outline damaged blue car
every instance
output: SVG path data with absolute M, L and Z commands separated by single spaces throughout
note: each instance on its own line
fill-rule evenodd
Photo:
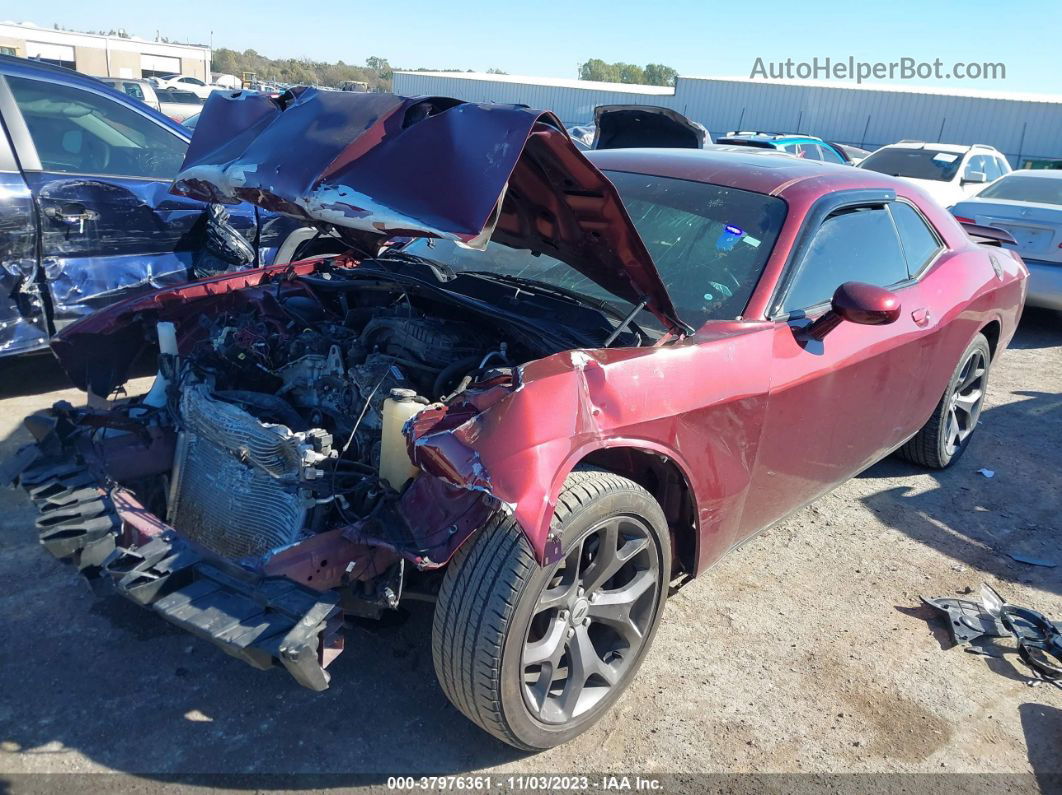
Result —
M 330 241 L 315 239 L 317 232 L 293 219 L 243 203 L 209 203 L 170 194 L 171 184 L 185 157 L 192 131 L 95 79 L 61 67 L 0 55 L 0 302 L 0 356 L 43 350 L 62 327 L 102 307 L 131 296 L 228 270 L 282 263 L 313 253 L 329 253 Z

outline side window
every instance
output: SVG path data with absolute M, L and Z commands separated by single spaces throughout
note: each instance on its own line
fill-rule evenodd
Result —
M 828 301 L 838 286 L 847 281 L 856 281 L 886 287 L 908 279 L 907 266 L 891 219 L 884 207 L 844 209 L 828 217 L 819 228 L 800 264 L 784 302 L 784 311 L 790 312 L 809 308 Z
M 968 179 L 973 172 L 980 172 L 985 173 L 986 171 L 985 156 L 973 156 L 968 160 L 967 165 L 963 173 L 963 179 Z
M 915 209 L 903 202 L 893 202 L 890 207 L 907 261 L 910 275 L 915 276 L 923 269 L 942 247 L 939 239 Z
M 984 158 L 986 179 L 989 183 L 1001 176 L 1001 172 L 998 161 L 994 157 L 986 156 Z
M 783 146 L 784 151 L 792 155 L 800 156 L 799 151 L 798 145 L 794 144 L 789 144 Z
M 809 160 L 821 160 L 821 156 L 819 152 L 819 147 L 815 144 L 800 144 L 798 156 Z
M 1009 164 L 1005 159 L 997 157 L 996 160 L 1001 176 L 1010 173 L 1011 170 Z
M 172 179 L 183 161 L 188 146 L 184 140 L 147 117 L 109 98 L 75 87 L 20 77 L 8 77 L 7 80 L 27 126 L 43 168 L 53 172 Z
M 140 85 L 132 82 L 123 82 L 124 92 L 128 95 L 142 101 L 144 100 L 144 94 Z
M 824 161 L 834 163 L 840 163 L 842 164 L 846 162 L 834 149 L 828 146 L 818 145 L 821 152 L 821 156 Z
M 206 84 L 204 82 L 192 77 L 182 77 L 177 81 L 188 84 L 198 86 L 203 86 Z

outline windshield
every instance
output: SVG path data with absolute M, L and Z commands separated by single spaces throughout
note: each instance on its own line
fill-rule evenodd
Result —
M 978 198 L 989 198 L 1058 205 L 1062 205 L 1062 178 L 1055 178 L 1024 175 L 1008 175 L 990 185 L 978 194 Z
M 955 176 L 962 162 L 962 154 L 929 149 L 884 148 L 872 153 L 859 163 L 859 167 L 894 176 L 941 181 L 951 181 Z
M 650 252 L 681 319 L 696 327 L 709 320 L 740 317 L 765 265 L 786 215 L 786 204 L 779 198 L 700 182 L 623 172 L 605 172 L 615 185 L 637 229 Z M 622 313 L 634 308 L 567 264 L 547 256 L 490 242 L 484 251 L 465 248 L 449 241 L 418 239 L 405 250 L 450 266 L 455 271 L 481 271 L 536 280 L 609 302 Z M 637 317 L 639 325 L 661 328 L 647 311 Z

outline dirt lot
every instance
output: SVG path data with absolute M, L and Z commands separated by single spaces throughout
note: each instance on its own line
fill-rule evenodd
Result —
M 934 474 L 888 459 L 750 543 L 671 599 L 656 644 L 637 682 L 603 723 L 568 746 L 537 755 L 520 754 L 478 731 L 449 706 L 434 680 L 429 643 L 430 613 L 426 607 L 372 630 L 355 630 L 333 670 L 333 687 L 321 695 L 301 689 L 280 672 L 259 673 L 119 599 L 95 601 L 73 571 L 52 560 L 34 540 L 32 510 L 21 493 L 0 490 L 0 773 L 118 771 L 146 777 L 208 772 L 291 772 L 372 773 L 381 784 L 392 774 L 499 771 L 663 773 L 679 771 L 742 772 L 1062 772 L 1062 688 L 1028 686 L 1021 664 L 949 650 L 946 633 L 917 597 L 960 594 L 988 580 L 1008 599 L 1062 619 L 1062 570 L 1015 563 L 1008 552 L 1062 560 L 1062 315 L 1029 314 L 1010 349 L 993 370 L 987 407 L 970 451 L 950 472 Z M 62 398 L 77 400 L 48 359 L 0 364 L 0 455 L 6 455 L 24 440 L 16 425 L 23 414 Z M 990 480 L 977 472 L 982 466 L 996 471 Z

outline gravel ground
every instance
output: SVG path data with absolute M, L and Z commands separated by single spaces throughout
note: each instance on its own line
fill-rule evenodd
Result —
M 50 558 L 34 540 L 32 507 L 20 492 L 0 490 L 0 773 L 120 771 L 153 780 L 182 773 L 370 773 L 382 785 L 388 775 L 477 771 L 657 774 L 677 772 L 933 772 L 1031 773 L 1062 773 L 1062 688 L 1030 686 L 1015 656 L 995 660 L 952 649 L 943 628 L 917 597 L 956 595 L 989 581 L 1009 600 L 1062 619 L 1062 570 L 1013 562 L 1008 552 L 1062 560 L 1062 315 L 1029 312 L 1013 345 L 994 368 L 983 422 L 966 456 L 951 471 L 931 474 L 889 458 L 746 545 L 670 600 L 655 646 L 634 685 L 602 723 L 569 745 L 536 755 L 518 753 L 477 730 L 449 706 L 434 680 L 430 650 L 430 612 L 425 605 L 383 625 L 352 631 L 346 652 L 333 667 L 333 687 L 320 695 L 301 689 L 280 672 L 259 673 L 118 598 L 96 601 L 71 570 Z M 79 400 L 47 357 L 0 364 L 0 455 L 8 455 L 24 438 L 19 418 L 58 399 Z M 996 471 L 991 480 L 977 473 L 982 466 Z

